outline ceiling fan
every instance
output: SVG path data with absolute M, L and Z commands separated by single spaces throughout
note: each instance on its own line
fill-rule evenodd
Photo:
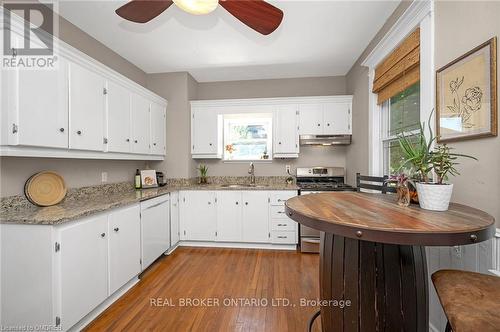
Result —
M 189 13 L 197 15 L 203 15 L 212 12 L 219 4 L 236 18 L 249 27 L 264 35 L 268 35 L 278 28 L 283 18 L 283 12 L 278 8 L 262 0 L 133 0 L 117 9 L 116 13 L 124 19 L 138 23 L 146 23 L 162 13 L 174 3 L 183 10 Z

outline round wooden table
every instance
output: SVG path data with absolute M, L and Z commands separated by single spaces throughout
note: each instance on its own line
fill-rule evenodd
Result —
M 287 215 L 295 221 L 321 231 L 320 272 L 321 323 L 323 331 L 429 331 L 428 282 L 425 246 L 450 246 L 477 243 L 492 238 L 495 231 L 493 217 L 483 211 L 451 202 L 448 212 L 437 212 L 424 210 L 415 205 L 408 207 L 397 206 L 394 195 L 342 192 L 333 192 L 299 196 L 289 199 L 285 205 Z M 340 305 L 340 300 L 344 300 L 344 306 Z

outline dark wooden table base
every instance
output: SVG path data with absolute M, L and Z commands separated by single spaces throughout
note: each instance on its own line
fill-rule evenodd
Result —
M 357 240 L 336 235 L 322 232 L 321 237 L 320 270 L 320 287 L 322 300 L 334 300 L 324 304 L 321 308 L 321 319 L 323 331 L 419 331 L 425 332 L 429 331 L 428 320 L 428 289 L 425 247 L 419 246 L 386 244 Z M 333 301 L 344 300 L 344 308 L 340 308 L 342 304 Z

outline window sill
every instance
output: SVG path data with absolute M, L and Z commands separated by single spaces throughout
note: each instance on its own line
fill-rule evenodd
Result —
M 223 163 L 227 163 L 232 164 L 230 163 L 236 164 L 240 164 L 242 163 L 247 164 L 251 163 L 258 164 L 268 164 L 272 163 L 272 159 L 267 159 L 269 160 L 223 160 Z

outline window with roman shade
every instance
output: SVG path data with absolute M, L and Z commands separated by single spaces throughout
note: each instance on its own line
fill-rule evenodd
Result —
M 420 30 L 418 27 L 414 32 L 409 35 L 385 60 L 376 67 L 372 91 L 377 94 L 377 103 L 380 105 L 392 97 L 405 90 L 416 83 L 420 80 Z

